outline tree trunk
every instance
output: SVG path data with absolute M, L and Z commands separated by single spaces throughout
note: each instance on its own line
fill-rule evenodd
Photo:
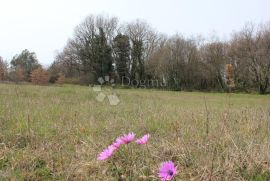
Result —
M 266 94 L 266 93 L 268 86 L 268 81 L 269 81 L 267 77 L 265 83 L 265 84 L 260 83 L 259 90 L 260 94 Z

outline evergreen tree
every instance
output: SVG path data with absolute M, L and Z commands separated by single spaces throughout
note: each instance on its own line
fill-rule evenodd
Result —
M 99 28 L 99 33 L 100 34 L 96 35 L 93 46 L 94 48 L 93 56 L 94 58 L 94 68 L 97 78 L 99 77 L 103 77 L 109 75 L 111 75 L 112 71 L 112 59 L 113 61 L 112 54 L 112 48 L 108 45 L 106 37 L 104 32 L 102 28 Z
M 130 55 L 130 50 L 131 50 L 130 46 L 129 37 L 125 35 L 119 34 L 114 38 L 114 44 L 113 48 L 114 48 L 115 57 L 116 69 L 120 79 L 121 81 L 123 77 L 127 77 L 129 74 Z
M 141 80 L 145 79 L 144 78 L 144 66 L 143 53 L 144 49 L 143 46 L 143 42 L 138 40 L 134 40 L 133 42 L 132 40 L 133 45 L 131 53 L 132 57 L 132 61 L 131 76 L 132 79 Z

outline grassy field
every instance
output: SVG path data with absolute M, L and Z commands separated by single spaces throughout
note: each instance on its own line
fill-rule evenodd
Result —
M 121 175 L 122 180 L 158 180 L 157 171 L 162 161 L 172 160 L 178 167 L 178 172 L 176 180 L 222 180 L 226 181 L 241 180 L 252 180 L 257 181 L 270 180 L 270 96 L 239 94 L 203 93 L 191 92 L 173 92 L 136 89 L 116 89 L 121 102 L 116 106 L 111 106 L 108 101 L 98 102 L 95 98 L 97 93 L 88 87 L 66 85 L 62 87 L 52 86 L 43 86 L 0 84 L 0 180 L 85 180 L 94 181 L 117 180 L 117 174 Z M 97 155 L 118 136 L 133 131 L 138 137 L 148 133 L 152 135 L 147 146 L 139 146 L 133 143 L 116 154 L 108 161 L 97 161 Z

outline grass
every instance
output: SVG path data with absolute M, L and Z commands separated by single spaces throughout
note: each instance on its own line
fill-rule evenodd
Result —
M 265 96 L 244 94 L 203 93 L 193 92 L 174 92 L 138 89 L 116 89 L 121 102 L 116 106 L 111 106 L 107 100 L 103 102 L 97 102 L 94 97 L 98 94 L 88 87 L 66 85 L 62 87 L 52 86 L 43 86 L 0 84 L 0 180 L 116 180 L 116 171 L 110 162 L 114 161 L 117 164 L 122 180 L 156 180 L 158 167 L 162 161 L 173 160 L 178 166 L 178 174 L 176 180 L 248 180 L 259 181 L 270 180 L 270 95 Z M 133 158 L 126 159 L 117 154 L 108 162 L 97 161 L 97 155 L 101 151 L 117 137 L 121 134 L 134 131 L 139 136 L 148 133 L 152 134 L 147 148 L 131 144 L 132 154 L 127 155 L 129 148 L 123 148 L 124 154 Z

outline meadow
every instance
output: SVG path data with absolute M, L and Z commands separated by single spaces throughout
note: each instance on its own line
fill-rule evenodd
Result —
M 119 105 L 111 106 L 106 99 L 102 103 L 96 100 L 97 93 L 90 87 L 69 85 L 57 86 L 44 86 L 5 84 L 0 84 L 0 180 L 87 180 L 91 181 L 124 180 L 158 180 L 157 171 L 161 163 L 171 159 L 177 166 L 178 172 L 175 180 L 182 180 L 205 181 L 209 180 L 240 181 L 248 180 L 259 181 L 270 180 L 270 95 L 244 94 L 181 92 L 165 91 L 142 89 L 119 89 L 115 90 L 120 100 Z M 151 135 L 148 144 L 142 146 L 131 143 L 128 148 L 124 147 L 120 153 L 114 155 L 107 161 L 97 161 L 98 154 L 119 136 L 133 131 L 139 137 L 147 133 Z

